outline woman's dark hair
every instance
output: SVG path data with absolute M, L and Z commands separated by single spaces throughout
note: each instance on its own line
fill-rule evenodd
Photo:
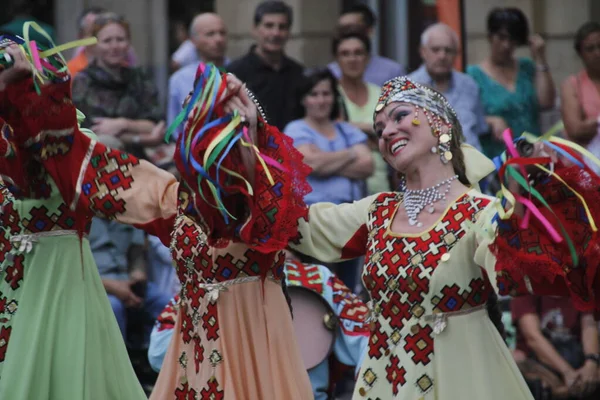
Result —
M 341 16 L 348 14 L 352 14 L 356 13 L 361 15 L 366 26 L 366 28 L 371 28 L 375 25 L 376 21 L 376 17 L 372 10 L 367 5 L 361 4 L 354 4 L 349 7 L 344 9 L 343 10 L 340 15 Z
M 363 43 L 368 54 L 372 53 L 371 52 L 371 42 L 369 38 L 366 34 L 355 29 L 348 30 L 342 30 L 339 35 L 334 38 L 332 42 L 332 53 L 334 57 L 337 55 L 338 48 L 343 41 L 350 39 L 357 39 Z
M 577 31 L 575 35 L 574 48 L 578 54 L 581 54 L 581 50 L 582 42 L 591 34 L 596 32 L 600 32 L 600 23 L 594 21 L 590 21 L 581 26 Z
M 307 96 L 313 89 L 317 85 L 324 80 L 328 80 L 331 85 L 334 100 L 330 116 L 330 120 L 336 120 L 340 115 L 340 111 L 341 97 L 337 87 L 337 81 L 335 77 L 328 68 L 317 68 L 312 70 L 308 70 L 305 74 L 298 93 L 299 95 L 299 102 L 301 103 L 305 96 Z M 304 107 L 302 107 L 304 116 L 305 112 Z
M 521 10 L 516 8 L 494 8 L 489 14 L 487 20 L 487 27 L 488 35 L 496 34 L 503 30 L 506 30 L 512 40 L 520 46 L 528 44 L 529 32 L 529 27 L 527 18 Z

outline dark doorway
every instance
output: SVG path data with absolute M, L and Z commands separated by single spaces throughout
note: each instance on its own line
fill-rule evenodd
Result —
M 42 22 L 53 25 L 54 21 L 54 0 L 2 0 L 2 12 L 0 12 L 0 26 L 12 20 L 15 16 L 25 14 L 29 15 Z
M 168 0 L 169 32 L 169 54 L 172 54 L 187 37 L 190 23 L 196 15 L 205 12 L 214 12 L 215 8 L 215 0 L 197 0 L 193 1 L 185 0 Z

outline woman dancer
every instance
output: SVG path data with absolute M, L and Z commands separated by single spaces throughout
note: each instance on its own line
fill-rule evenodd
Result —
M 274 399 L 306 399 L 312 396 L 310 383 L 294 339 L 291 316 L 280 285 L 285 257 L 282 250 L 297 233 L 297 219 L 307 216 L 302 198 L 309 189 L 306 183 L 307 169 L 289 139 L 263 121 L 257 125 L 257 108 L 231 76 L 220 76 L 215 68 L 199 69 L 200 82 L 184 115 L 188 117 L 184 133 L 179 139 L 176 160 L 182 179 L 180 183 L 170 174 L 130 155 L 109 149 L 77 130 L 74 108 L 70 101 L 69 82 L 56 83 L 45 89 L 53 95 L 39 97 L 30 88 L 30 80 L 12 86 L 8 98 L 12 104 L 6 117 L 18 124 L 18 143 L 39 160 L 54 179 L 68 205 L 78 213 L 77 228 L 81 230 L 92 215 L 114 219 L 143 228 L 171 246 L 182 288 L 176 335 L 172 341 L 154 391 L 151 398 Z M 220 134 L 235 132 L 241 125 L 241 114 L 248 123 L 246 140 L 220 141 Z M 40 118 L 14 118 L 32 114 L 49 102 L 53 103 Z M 216 155 L 214 166 L 202 160 Z M 264 160 L 269 161 L 278 168 L 266 168 Z
M 563 243 L 554 244 L 538 223 L 530 222 L 528 230 L 519 230 L 516 214 L 494 225 L 495 214 L 507 218 L 496 199 L 483 195 L 476 190 L 477 182 L 493 170 L 495 165 L 470 146 L 461 145 L 461 129 L 453 109 L 441 94 L 401 77 L 385 83 L 374 116 L 374 126 L 379 138 L 379 149 L 386 160 L 403 178 L 400 192 L 378 194 L 353 204 L 315 204 L 310 207 L 309 220 L 300 222 L 301 239 L 294 249 L 316 258 L 330 262 L 366 255 L 366 262 L 362 276 L 372 302 L 371 334 L 368 354 L 362 366 L 354 394 L 354 399 L 532 399 L 531 395 L 508 350 L 484 309 L 488 296 L 494 288 L 502 294 L 514 294 L 527 292 L 569 294 L 580 308 L 592 308 L 599 305 L 591 290 L 598 262 L 598 241 L 585 218 L 578 218 L 583 209 L 580 201 L 553 178 L 537 188 L 555 210 L 560 208 L 560 222 L 575 239 L 580 268 L 575 268 Z M 588 199 L 591 215 L 598 215 L 598 179 L 575 167 L 561 170 L 568 184 Z M 584 178 L 585 185 L 579 184 L 573 176 Z
M 21 48 L 14 46 L 5 51 L 14 61 L 14 65 L 0 73 L 0 174 L 12 192 L 2 189 L 3 200 L 0 215 L 0 398 L 17 400 L 32 399 L 46 400 L 63 399 L 124 399 L 141 400 L 146 398 L 132 367 L 120 332 L 97 270 L 87 238 L 82 237 L 89 229 L 88 220 L 83 220 L 80 232 L 76 228 L 77 215 L 65 202 L 52 178 L 43 167 L 43 161 L 30 156 L 27 150 L 18 146 L 17 137 L 26 134 L 27 120 L 35 121 L 41 133 L 54 127 L 52 110 L 56 99 L 62 99 L 61 85 L 69 85 L 68 76 L 63 76 L 63 83 L 44 87 L 44 97 L 40 97 L 32 90 L 31 79 L 14 83 L 32 74 Z M 60 142 L 54 141 L 45 148 L 46 155 L 61 153 Z M 27 97 L 34 101 L 33 107 L 26 106 Z M 70 124 L 77 126 L 74 112 Z M 27 146 L 37 146 L 32 140 Z M 23 102 L 14 104 L 18 97 Z

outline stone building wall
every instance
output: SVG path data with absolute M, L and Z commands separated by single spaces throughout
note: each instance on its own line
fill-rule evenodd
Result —
M 596 0 L 464 0 L 467 53 L 467 63 L 477 63 L 488 53 L 486 31 L 486 16 L 493 7 L 516 6 L 523 10 L 530 20 L 533 31 L 541 33 L 546 37 L 548 61 L 557 86 L 567 76 L 577 71 L 581 66 L 572 46 L 574 33 L 581 24 L 593 18 L 600 19 L 600 1 Z M 126 15 L 131 24 L 133 43 L 141 64 L 149 67 L 154 71 L 160 90 L 164 93 L 168 76 L 166 64 L 168 57 L 167 33 L 168 27 L 167 0 L 55 0 L 55 22 L 59 43 L 75 38 L 77 33 L 76 18 L 84 7 L 102 6 Z M 287 50 L 289 55 L 309 67 L 323 65 L 331 60 L 330 46 L 332 34 L 342 2 L 337 0 L 285 0 L 293 7 L 294 15 L 291 38 Z M 252 43 L 253 13 L 260 0 L 214 0 L 215 9 L 225 20 L 230 31 L 229 58 L 235 58 L 246 53 Z M 528 56 L 530 51 L 523 47 L 518 54 Z

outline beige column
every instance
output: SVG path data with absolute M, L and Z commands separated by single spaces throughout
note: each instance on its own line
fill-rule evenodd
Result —
M 286 49 L 288 55 L 308 67 L 326 65 L 332 59 L 330 50 L 334 27 L 339 14 L 340 2 L 331 0 L 290 0 L 286 1 L 292 8 L 294 15 L 291 36 Z M 215 6 L 216 12 L 223 17 L 229 30 L 230 37 L 229 44 L 229 57 L 234 59 L 246 53 L 254 41 L 252 34 L 254 10 L 261 1 L 257 0 L 215 0 Z

